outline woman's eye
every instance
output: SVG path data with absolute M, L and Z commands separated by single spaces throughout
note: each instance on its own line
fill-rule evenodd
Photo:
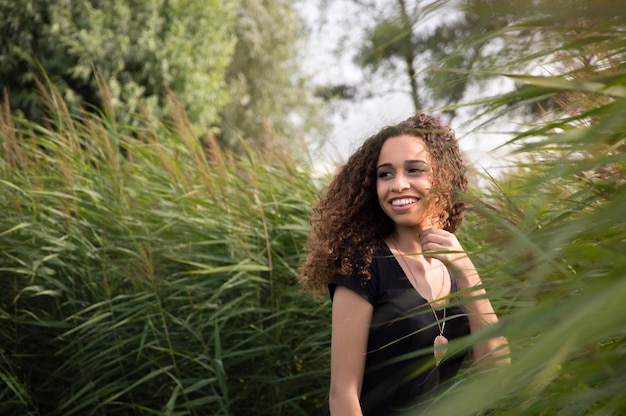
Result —
M 428 171 L 424 168 L 412 168 L 407 171 L 411 174 L 419 174 L 427 172 Z
M 387 171 L 381 171 L 383 172 L 379 172 L 378 175 L 379 178 L 384 178 L 391 177 L 392 175 L 392 173 Z

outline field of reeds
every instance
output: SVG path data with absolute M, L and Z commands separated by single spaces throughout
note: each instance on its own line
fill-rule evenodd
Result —
M 70 115 L 54 92 L 48 98 L 49 125 L 43 126 L 10 117 L 5 106 L 0 123 L 1 216 L 0 225 L 0 343 L 1 361 L 0 415 L 171 414 L 314 414 L 325 405 L 327 377 L 328 309 L 296 289 L 296 268 L 307 233 L 310 203 L 318 191 L 306 170 L 282 154 L 226 155 L 209 138 L 199 141 L 180 111 L 164 123 L 146 122 L 143 128 L 118 127 L 109 115 Z
M 165 122 L 146 121 L 143 128 L 120 126 L 107 113 L 70 115 L 53 91 L 48 98 L 49 125 L 41 126 L 10 116 L 5 106 L 0 121 L 1 216 L 0 221 L 1 415 L 244 415 L 325 414 L 328 382 L 329 303 L 317 303 L 297 288 L 297 266 L 309 228 L 310 207 L 320 189 L 305 164 L 286 154 L 253 151 L 237 156 L 223 152 L 208 135 L 199 141 L 180 110 Z M 603 105 L 569 119 L 531 126 L 522 135 L 536 138 L 519 148 L 525 159 L 501 180 L 491 178 L 487 186 L 468 195 L 472 207 L 463 234 L 503 321 L 493 331 L 505 334 L 511 342 L 514 365 L 497 374 L 476 376 L 469 367 L 454 386 L 428 405 L 432 414 L 619 414 L 625 411 L 626 361 L 624 306 L 626 295 L 626 208 L 624 144 L 626 127 L 626 96 L 621 88 Z M 530 84 L 516 94 L 524 95 L 538 86 Z
M 48 122 L 43 126 L 11 115 L 5 101 L 0 117 L 0 415 L 327 415 L 330 304 L 316 302 L 297 287 L 297 267 L 309 228 L 310 208 L 325 180 L 313 177 L 307 162 L 280 151 L 252 150 L 236 155 L 221 150 L 210 134 L 195 132 L 177 106 L 166 120 L 146 119 L 132 127 L 118 125 L 112 112 L 70 114 L 53 89 L 45 99 Z M 609 76 L 569 77 L 515 77 L 521 87 L 511 94 L 481 101 L 492 118 L 504 116 L 511 105 L 552 100 L 560 106 L 525 127 L 515 136 L 520 161 L 499 178 L 483 178 L 484 186 L 467 195 L 471 208 L 460 235 L 478 267 L 502 323 L 460 344 L 498 333 L 509 337 L 514 364 L 497 372 L 478 375 L 469 365 L 448 389 L 422 406 L 419 415 L 626 415 L 626 116 L 626 71 L 617 65 Z

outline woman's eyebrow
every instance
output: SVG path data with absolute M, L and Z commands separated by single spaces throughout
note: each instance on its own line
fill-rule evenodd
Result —
M 418 159 L 414 159 L 416 160 L 408 160 L 404 161 L 405 166 L 406 165 L 413 164 L 428 164 L 427 161 Z M 379 165 L 378 165 L 376 169 L 392 167 L 393 166 L 391 163 L 387 162 Z

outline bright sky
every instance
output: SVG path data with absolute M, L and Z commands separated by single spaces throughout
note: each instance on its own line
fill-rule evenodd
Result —
M 332 0 L 328 2 L 327 11 L 322 15 L 317 4 L 320 0 L 299 1 L 298 8 L 311 26 L 308 67 L 316 82 L 320 84 L 328 83 L 339 84 L 343 82 L 354 85 L 364 80 L 359 68 L 352 63 L 351 56 L 344 54 L 340 57 L 333 53 L 342 41 L 346 50 L 355 50 L 362 36 L 362 25 L 346 26 L 341 17 L 347 15 L 353 16 L 355 11 L 349 0 Z M 327 143 L 316 159 L 317 168 L 322 171 L 333 172 L 336 164 L 343 161 L 368 137 L 386 125 L 396 123 L 412 115 L 413 107 L 409 94 L 389 91 L 392 80 L 386 79 L 379 85 L 369 85 L 369 89 L 381 93 L 377 97 L 346 104 L 333 116 L 332 123 L 333 128 Z M 452 122 L 461 148 L 470 164 L 481 170 L 485 169 L 495 175 L 499 166 L 507 165 L 504 159 L 505 152 L 492 150 L 507 140 L 508 136 L 496 133 L 482 133 L 480 137 L 468 131 L 472 128 L 461 125 L 468 120 L 461 114 Z M 320 26 L 319 22 L 323 17 L 327 22 Z M 503 126 L 501 130 L 511 129 Z

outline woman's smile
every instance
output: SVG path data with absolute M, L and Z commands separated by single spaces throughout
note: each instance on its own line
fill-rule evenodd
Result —
M 404 197 L 406 198 L 397 199 L 393 199 L 391 202 L 392 205 L 396 207 L 403 207 L 412 204 L 416 203 L 420 200 L 416 198 L 410 198 Z
M 411 135 L 400 135 L 389 139 L 382 145 L 377 165 L 377 192 L 380 205 L 386 215 L 392 219 L 397 225 L 410 227 L 417 226 L 423 221 L 428 210 L 428 196 L 431 186 L 429 170 L 429 164 L 430 156 L 422 139 Z
M 404 214 L 413 212 L 416 208 L 421 199 L 416 197 L 402 197 L 400 198 L 394 198 L 390 199 L 389 203 L 391 211 L 397 214 Z

